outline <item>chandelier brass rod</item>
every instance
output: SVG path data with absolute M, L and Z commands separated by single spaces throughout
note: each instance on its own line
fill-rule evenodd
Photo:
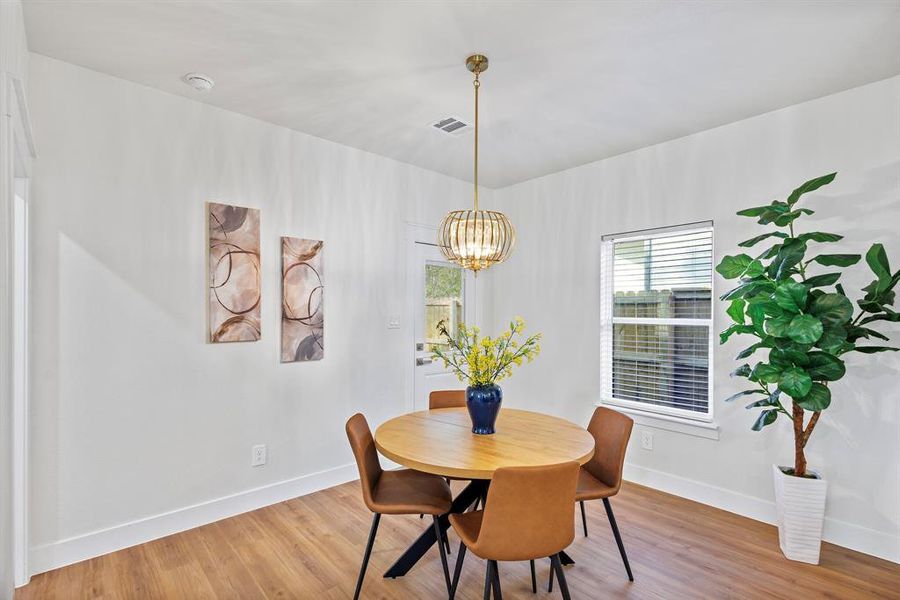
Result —
M 474 82 L 473 80 L 475 105 L 474 120 L 474 125 L 475 129 L 474 134 L 474 209 L 478 212 L 478 163 L 479 129 L 479 90 L 480 86 L 479 73 L 477 70 L 474 75 Z

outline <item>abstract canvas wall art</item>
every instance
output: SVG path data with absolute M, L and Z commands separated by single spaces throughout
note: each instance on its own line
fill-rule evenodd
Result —
M 259 210 L 255 209 L 214 203 L 208 203 L 208 297 L 209 341 L 215 343 L 259 340 L 261 335 L 260 314 L 261 282 L 260 277 L 260 245 Z
M 293 362 L 319 360 L 323 358 L 324 348 L 324 312 L 323 241 L 288 237 L 282 237 L 282 327 L 281 362 Z

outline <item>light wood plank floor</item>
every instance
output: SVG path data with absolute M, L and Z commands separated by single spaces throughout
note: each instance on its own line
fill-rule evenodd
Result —
M 285 598 L 342 599 L 351 597 L 371 518 L 361 501 L 358 484 L 353 482 L 34 577 L 31 583 L 17 592 L 15 600 L 97 598 L 186 598 Z M 613 503 L 636 580 L 629 584 L 600 502 L 588 503 L 589 538 L 578 535 L 569 552 L 578 564 L 566 569 L 572 598 L 724 599 L 773 598 L 900 598 L 900 566 L 825 543 L 819 567 L 790 562 L 781 557 L 774 527 L 637 485 L 627 484 Z M 416 517 L 384 516 L 363 590 L 363 598 L 403 600 L 446 597 L 435 548 L 404 579 L 384 580 L 381 575 L 427 524 Z M 500 563 L 504 599 L 560 597 L 546 593 L 549 561 L 538 562 L 539 594 L 531 595 L 528 563 Z M 463 600 L 481 598 L 485 563 L 468 553 L 458 595 Z M 454 543 L 451 567 L 457 554 L 458 542 L 451 532 Z

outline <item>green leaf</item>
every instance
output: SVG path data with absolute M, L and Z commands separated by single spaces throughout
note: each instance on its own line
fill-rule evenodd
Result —
M 900 349 L 894 347 L 876 346 L 857 346 L 853 350 L 866 354 L 872 354 L 876 353 L 892 351 L 896 351 L 900 350 Z
M 746 405 L 745 409 L 750 409 L 758 407 L 767 406 L 772 406 L 772 401 L 769 397 L 762 399 L 758 400 L 750 404 Z
M 745 320 L 744 313 L 746 302 L 741 299 L 735 299 L 730 304 L 726 312 L 732 319 L 736 323 L 743 324 Z
M 890 267 L 888 259 L 882 244 L 878 243 L 872 245 L 866 255 L 866 261 L 878 279 L 877 291 L 880 292 L 887 289 L 891 283 L 891 278 Z
M 736 324 L 730 326 L 724 331 L 720 333 L 720 344 L 726 343 L 731 336 L 736 333 L 751 333 L 755 330 L 752 326 L 746 325 Z
M 759 342 L 743 350 L 736 355 L 736 359 L 738 360 L 746 358 L 752 355 L 758 348 L 764 347 Z
M 842 378 L 846 372 L 846 368 L 842 360 L 831 354 L 824 352 L 812 352 L 807 355 L 809 361 L 805 368 L 805 370 L 811 379 L 819 381 L 836 381 Z
M 789 276 L 792 269 L 803 260 L 807 248 L 805 242 L 795 239 L 791 239 L 783 244 L 767 269 L 770 276 L 777 280 L 785 279 Z
M 761 337 L 765 336 L 764 322 L 765 324 L 765 303 L 761 302 L 750 303 L 746 310 L 746 314 L 750 319 L 755 333 Z M 780 312 L 781 310 L 776 304 L 776 307 Z
M 757 419 L 751 427 L 752 430 L 759 431 L 764 427 L 771 424 L 776 420 L 778 413 L 774 408 L 769 410 L 765 410 L 760 413 Z
M 765 268 L 761 262 L 757 258 L 750 263 L 745 271 L 742 275 L 746 278 L 755 278 L 760 276 L 764 274 Z
M 769 356 L 770 363 L 780 366 L 782 370 L 793 365 L 804 367 L 809 364 L 807 352 L 797 348 L 789 347 L 773 349 Z
M 883 307 L 883 312 L 869 316 L 861 320 L 859 324 L 865 324 L 876 321 L 900 322 L 900 314 Z
M 767 383 L 777 383 L 783 370 L 782 368 L 775 365 L 759 362 L 753 369 L 749 377 L 750 381 L 759 381 Z
M 776 317 L 766 320 L 764 325 L 766 333 L 775 337 L 787 337 L 787 330 L 792 322 L 793 316 L 791 315 L 784 315 L 782 316 Z
M 777 217 L 774 221 L 775 224 L 780 227 L 784 227 L 789 225 L 800 216 L 803 214 L 814 214 L 814 211 L 806 208 L 795 210 L 786 213 Z
M 846 267 L 851 266 L 859 262 L 861 256 L 857 254 L 823 254 L 813 258 L 810 262 L 816 262 L 824 266 L 835 266 Z
M 726 279 L 733 279 L 741 277 L 753 261 L 751 257 L 745 254 L 741 254 L 734 256 L 725 256 L 715 270 Z
M 834 293 L 827 293 L 820 296 L 814 300 L 810 307 L 810 313 L 816 316 L 826 326 L 836 325 L 845 323 L 851 319 L 853 311 L 853 306 L 849 299 L 845 296 Z
M 836 242 L 841 240 L 845 236 L 830 233 L 820 232 L 808 232 L 810 233 L 799 234 L 798 238 L 808 242 L 808 241 L 823 242 Z
M 745 363 L 730 373 L 730 377 L 746 377 L 750 375 L 751 371 L 751 367 Z
M 823 274 L 807 278 L 804 282 L 808 287 L 823 287 L 832 285 L 838 281 L 842 274 L 839 272 L 835 272 L 831 273 Z
M 847 339 L 852 342 L 860 338 L 870 339 L 871 336 L 884 341 L 889 341 L 889 337 L 875 330 L 869 328 L 858 326 L 854 326 L 849 329 Z
M 781 248 L 783 244 L 775 244 L 760 254 L 757 258 L 763 260 L 770 259 L 777 255 Z
M 834 354 L 840 350 L 846 343 L 848 334 L 847 329 L 841 325 L 833 325 L 825 328 L 822 335 L 815 345 L 828 353 Z
M 785 332 L 786 336 L 797 343 L 806 344 L 810 344 L 815 342 L 820 338 L 823 333 L 823 324 L 819 319 L 811 315 L 805 314 L 794 317 L 791 321 Z
M 830 405 L 831 397 L 831 393 L 828 387 L 820 383 L 813 383 L 808 393 L 800 398 L 795 398 L 795 403 L 805 410 L 816 411 L 820 411 L 826 409 Z
M 773 283 L 762 281 L 748 281 L 743 283 L 726 293 L 720 296 L 720 300 L 732 300 L 736 298 L 741 298 L 751 296 L 761 292 L 767 291 L 775 288 Z
M 765 395 L 764 391 L 760 389 L 754 389 L 750 390 L 745 390 L 737 393 L 725 399 L 725 402 L 730 402 L 747 395 L 756 394 L 761 394 Z
M 789 236 L 787 234 L 779 231 L 775 231 L 764 234 L 755 237 L 744 241 L 738 244 L 738 246 L 743 247 L 751 247 L 755 245 L 759 242 L 763 240 L 767 239 L 771 237 L 777 237 L 783 239 L 787 238 Z
M 878 313 L 882 311 L 882 306 L 879 302 L 872 300 L 860 300 L 856 302 L 862 310 L 869 313 Z
M 812 179 L 806 182 L 794 190 L 787 199 L 787 203 L 791 205 L 795 204 L 803 194 L 813 191 L 832 182 L 836 176 L 836 172 L 828 174 Z
M 758 207 L 754 207 L 741 210 L 736 213 L 738 216 L 755 217 L 759 216 L 768 210 L 769 210 L 769 206 L 762 206 Z
M 777 305 L 788 312 L 794 313 L 798 313 L 805 309 L 808 291 L 807 287 L 803 284 L 792 281 L 790 281 L 779 284 L 774 293 L 774 300 Z
M 773 201 L 759 217 L 757 223 L 763 225 L 771 223 L 780 216 L 790 211 L 790 206 L 783 202 Z
M 795 367 L 791 367 L 782 372 L 778 382 L 778 388 L 789 395 L 794 399 L 801 398 L 808 393 L 812 385 L 812 380 L 808 374 L 803 370 Z

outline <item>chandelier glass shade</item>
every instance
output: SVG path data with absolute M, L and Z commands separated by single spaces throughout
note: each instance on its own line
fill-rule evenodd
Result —
M 479 75 L 488 68 L 488 58 L 482 55 L 476 54 L 467 58 L 466 66 L 474 75 L 475 116 L 474 123 L 474 209 L 453 211 L 446 215 L 440 224 L 437 241 L 442 254 L 449 260 L 465 268 L 476 272 L 503 261 L 509 256 L 514 246 L 516 237 L 514 227 L 504 214 L 496 211 L 480 210 L 478 204 L 478 148 L 479 120 L 478 103 L 480 83 Z
M 464 268 L 476 271 L 487 268 L 506 259 L 510 253 L 515 243 L 515 230 L 506 216 L 500 212 L 484 210 L 457 210 L 446 215 L 440 224 L 438 244 L 445 257 Z

